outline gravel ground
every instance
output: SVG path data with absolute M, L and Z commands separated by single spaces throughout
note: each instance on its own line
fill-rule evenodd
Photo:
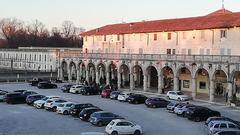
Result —
M 134 105 L 111 100 L 109 99 L 103 99 L 99 96 L 83 96 L 74 94 L 64 93 L 61 92 L 60 89 L 39 89 L 23 83 L 18 84 L 0 84 L 0 89 L 2 89 L 10 91 L 18 89 L 23 89 L 32 90 L 45 95 L 58 95 L 70 101 L 81 103 L 91 103 L 99 107 L 104 110 L 109 111 L 124 117 L 129 120 L 133 121 L 138 124 L 142 126 L 145 135 L 205 135 L 206 133 L 203 126 L 203 122 L 193 122 L 186 119 L 167 112 L 165 108 L 153 109 L 148 108 L 144 105 Z M 30 106 L 24 104 L 14 105 L 9 105 L 4 103 L 0 103 L 0 135 L 80 135 L 81 132 L 90 132 L 94 131 L 103 132 L 105 127 L 96 127 L 87 122 L 82 121 L 77 118 L 74 118 L 70 116 L 64 116 L 51 112 L 46 111 L 42 109 L 36 109 Z M 213 109 L 220 111 L 224 115 L 235 119 L 240 121 L 240 111 L 236 109 L 223 106 L 211 105 L 206 103 L 194 102 L 194 104 L 206 106 Z M 64 84 L 60 84 L 59 87 L 62 85 Z

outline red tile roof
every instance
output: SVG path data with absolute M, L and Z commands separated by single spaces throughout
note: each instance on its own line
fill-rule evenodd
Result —
M 138 22 L 129 23 L 121 24 L 116 24 L 108 25 L 95 29 L 85 32 L 81 34 L 82 36 L 97 35 L 101 35 L 122 34 L 141 33 L 162 32 L 180 31 L 197 30 L 209 29 L 224 28 L 239 27 L 240 25 L 240 12 L 230 13 L 230 11 L 228 12 L 219 14 L 220 11 L 217 11 L 205 16 L 186 18 L 174 19 L 158 20 L 154 21 Z

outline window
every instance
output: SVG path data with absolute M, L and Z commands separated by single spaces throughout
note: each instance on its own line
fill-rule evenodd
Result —
M 171 54 L 171 49 L 167 49 L 167 54 Z
M 213 127 L 215 128 L 219 128 L 219 125 L 221 124 L 217 124 Z
M 120 35 L 117 35 L 117 41 L 120 41 Z
M 172 49 L 172 54 L 175 55 L 176 53 L 176 49 Z
M 220 33 L 220 37 L 223 38 L 227 38 L 227 30 L 221 30 Z
M 154 34 L 154 41 L 158 40 L 157 39 L 157 34 Z
M 188 80 L 183 80 L 183 88 L 189 88 L 190 86 L 190 81 Z
M 41 55 L 39 55 L 39 61 L 41 61 Z
M 171 40 L 172 36 L 171 33 L 168 33 L 168 40 Z
M 229 123 L 228 126 L 230 128 L 235 128 L 237 127 L 233 124 Z
M 221 123 L 220 126 L 220 128 L 227 128 L 227 124 L 225 123 Z
M 107 41 L 107 38 L 105 34 L 104 37 L 104 41 Z
M 36 53 L 34 56 L 34 61 L 36 61 Z
M 202 89 L 206 89 L 206 82 L 204 82 L 200 81 L 199 84 L 199 88 Z

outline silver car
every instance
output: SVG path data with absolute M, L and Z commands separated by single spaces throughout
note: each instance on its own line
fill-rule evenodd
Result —
M 207 128 L 206 130 L 208 134 L 209 135 L 213 135 L 218 132 L 222 131 L 231 130 L 236 130 L 240 128 L 239 126 L 231 122 L 227 121 L 224 121 L 218 120 L 216 121 L 210 121 L 206 127 Z

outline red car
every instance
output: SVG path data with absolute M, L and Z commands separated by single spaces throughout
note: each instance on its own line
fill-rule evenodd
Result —
M 113 91 L 110 89 L 104 89 L 101 93 L 101 97 L 104 98 L 110 98 L 110 93 Z

